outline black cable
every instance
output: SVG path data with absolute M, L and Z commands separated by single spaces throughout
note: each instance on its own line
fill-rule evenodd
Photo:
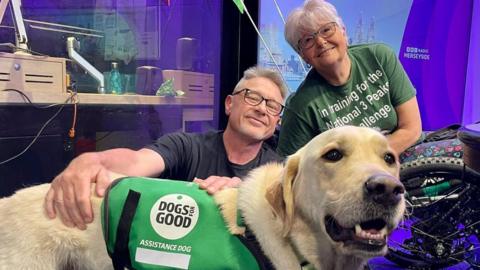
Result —
M 99 138 L 94 141 L 97 143 L 99 142 L 107 137 L 112 134 L 112 131 L 108 132 L 106 134 Z
M 32 102 L 28 96 L 20 90 L 11 88 L 1 90 L 4 92 L 15 92 L 19 94 L 24 100 L 32 106 L 38 109 L 44 109 L 53 107 L 67 104 L 68 102 L 74 98 L 77 94 L 76 92 L 72 92 L 74 93 L 66 99 L 64 103 L 57 103 L 44 106 L 39 106 Z
M 163 48 L 165 39 L 167 34 L 168 27 L 174 13 L 174 8 L 175 8 L 178 1 L 179 0 L 172 0 L 172 2 L 168 12 L 169 12 L 164 28 L 164 31 L 162 31 L 163 34 L 160 41 L 160 48 Z
M 34 138 L 24 150 L 17 154 L 12 157 L 0 162 L 0 165 L 2 165 L 11 161 L 17 158 L 25 153 L 37 140 L 43 131 L 50 122 L 60 113 L 64 106 L 63 104 L 52 117 L 46 121 Z
M 19 47 L 14 45 L 15 44 L 9 43 L 0 43 L 0 46 L 3 46 L 12 48 L 12 49 L 24 51 L 30 53 L 34 55 L 46 57 L 50 57 L 49 56 L 32 50 Z
M 57 117 L 60 112 L 61 112 L 65 105 L 67 105 L 69 100 L 72 100 L 76 94 L 77 93 L 72 93 L 72 95 L 66 99 L 65 103 L 61 104 L 53 104 L 46 106 L 37 106 L 31 102 L 27 95 L 25 95 L 22 91 L 15 89 L 4 89 L 1 91 L 13 91 L 18 93 L 31 105 L 36 108 L 42 109 L 49 108 L 55 106 L 60 106 L 60 107 L 57 111 L 52 117 L 47 120 L 37 133 L 33 139 L 27 146 L 26 148 L 19 153 L 7 159 L 0 162 L 0 166 L 1 165 L 5 164 L 19 157 L 25 153 L 38 139 L 42 133 L 43 131 L 54 118 Z

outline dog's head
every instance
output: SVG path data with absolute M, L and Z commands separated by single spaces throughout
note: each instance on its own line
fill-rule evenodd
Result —
M 284 233 L 288 234 L 293 225 L 295 218 L 301 218 L 318 233 L 318 241 L 327 241 L 340 252 L 366 258 L 385 254 L 387 237 L 400 221 L 405 209 L 404 188 L 399 179 L 399 167 L 398 156 L 390 147 L 385 137 L 374 129 L 346 126 L 327 131 L 319 135 L 287 159 L 281 187 L 276 189 L 282 192 L 282 202 L 268 199 L 275 212 L 285 220 Z

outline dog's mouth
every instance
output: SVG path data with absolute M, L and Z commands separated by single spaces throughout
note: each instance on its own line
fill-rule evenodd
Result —
M 336 242 L 342 242 L 346 245 L 353 245 L 365 250 L 372 251 L 382 250 L 387 241 L 387 223 L 384 219 L 378 218 L 364 221 L 357 224 L 353 227 L 349 228 L 342 227 L 333 216 L 329 215 L 325 217 L 325 224 L 326 230 L 331 239 Z

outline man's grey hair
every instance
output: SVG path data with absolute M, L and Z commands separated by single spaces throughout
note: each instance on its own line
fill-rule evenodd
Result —
M 247 80 L 255 78 L 260 77 L 268 79 L 278 86 L 280 90 L 281 95 L 284 100 L 288 94 L 288 90 L 281 75 L 278 71 L 271 69 L 258 66 L 253 66 L 244 71 L 243 76 L 237 84 L 234 89 L 232 93 L 234 93 L 243 89 L 243 83 Z
M 299 54 L 301 49 L 297 46 L 299 41 L 305 33 L 312 33 L 316 32 L 322 23 L 331 22 L 336 22 L 339 28 L 345 28 L 343 21 L 337 12 L 336 8 L 330 3 L 324 0 L 306 0 L 302 6 L 295 9 L 290 13 L 286 21 L 284 34 L 285 38 L 292 48 Z

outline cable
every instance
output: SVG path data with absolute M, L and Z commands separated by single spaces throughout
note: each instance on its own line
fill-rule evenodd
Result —
M 73 105 L 73 115 L 72 126 L 70 129 L 68 134 L 69 138 L 73 139 L 75 136 L 75 130 L 77 114 L 77 106 L 78 102 L 76 92 L 71 91 L 73 90 L 68 90 L 68 91 L 71 95 L 71 97 Z
M 289 93 L 292 93 L 291 89 L 288 86 L 288 84 L 285 78 L 273 55 L 270 49 L 266 43 L 258 28 L 255 24 L 244 2 L 243 1 L 239 1 L 241 2 L 248 17 L 252 24 L 252 25 L 260 38 L 268 53 L 276 67 L 284 82 L 288 89 Z
M 60 113 L 64 106 L 63 104 L 52 117 L 46 121 L 46 122 L 41 128 L 34 138 L 26 148 L 16 155 L 12 157 L 0 162 L 0 165 L 2 165 L 11 161 L 17 158 L 22 155 L 34 144 L 41 134 L 47 125 Z
M 273 1 L 280 16 L 284 25 L 286 24 L 284 17 L 278 4 L 276 0 L 273 0 Z M 306 76 L 307 73 L 307 70 L 304 64 L 304 62 L 300 55 L 297 52 L 297 57 L 299 60 L 302 67 Z
M 49 56 L 32 50 L 19 47 L 11 43 L 0 43 L 0 46 L 9 47 L 13 49 L 18 50 L 25 51 L 38 56 L 49 57 Z
M 11 88 L 1 90 L 4 92 L 15 92 L 19 94 L 24 100 L 32 106 L 38 109 L 44 109 L 67 104 L 71 100 L 73 101 L 75 96 L 75 101 L 76 99 L 77 93 L 75 92 L 71 92 L 71 96 L 70 96 L 62 103 L 57 103 L 51 104 L 44 106 L 39 106 L 33 103 L 27 95 L 20 90 Z
M 108 132 L 106 134 L 99 138 L 94 141 L 97 143 L 99 142 L 107 137 L 112 134 L 112 131 Z
M 169 12 L 164 28 L 164 31 L 162 31 L 162 36 L 160 42 L 160 48 L 163 48 L 164 44 L 165 39 L 166 41 L 167 30 L 169 30 L 169 28 L 168 27 L 171 20 L 174 12 L 174 8 L 175 8 L 178 1 L 176 0 L 172 0 L 170 7 L 168 12 Z
M 29 149 L 38 139 L 42 133 L 43 131 L 53 119 L 57 117 L 59 113 L 63 110 L 64 106 L 67 105 L 69 100 L 76 102 L 72 104 L 74 104 L 75 108 L 77 103 L 76 100 L 76 93 L 70 91 L 71 95 L 63 104 L 53 104 L 48 106 L 38 107 L 40 106 L 35 106 L 28 97 L 22 91 L 15 89 L 5 89 L 1 91 L 14 91 L 18 93 L 29 103 L 36 108 L 45 109 L 45 108 L 49 108 L 55 106 L 60 106 L 60 107 L 57 111 L 52 117 L 47 120 L 37 133 L 33 139 L 27 146 L 26 148 L 19 153 L 10 158 L 7 159 L 0 162 L 0 166 L 1 165 L 5 164 L 19 157 L 29 150 Z M 72 127 L 74 134 L 74 128 L 76 117 L 76 108 L 75 111 L 74 123 Z

